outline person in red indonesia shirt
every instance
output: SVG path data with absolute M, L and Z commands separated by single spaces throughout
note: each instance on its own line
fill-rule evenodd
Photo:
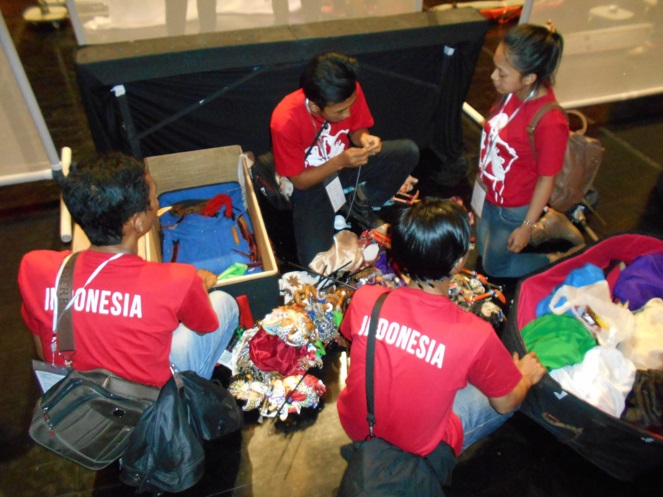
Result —
M 378 209 L 400 189 L 419 160 L 419 149 L 413 141 L 408 139 L 383 141 L 368 131 L 375 123 L 357 78 L 358 62 L 354 58 L 334 52 L 325 52 L 313 58 L 306 66 L 301 77 L 301 87 L 284 98 L 273 111 L 270 124 L 275 169 L 278 174 L 289 179 L 295 189 L 291 197 L 295 239 L 298 258 L 301 264 L 308 265 L 318 253 L 328 250 L 333 244 L 335 212 L 344 212 L 345 218 L 352 217 L 365 229 L 376 228 L 382 224 L 373 209 Z M 354 191 L 346 201 L 342 191 L 353 187 Z M 271 160 L 262 155 L 258 160 Z
M 453 303 L 448 296 L 450 277 L 462 269 L 466 261 L 470 243 L 470 224 L 467 211 L 455 202 L 430 198 L 401 210 L 392 229 L 391 256 L 408 281 L 408 285 L 391 291 L 381 286 L 364 285 L 356 291 L 340 327 L 341 334 L 350 342 L 350 366 L 345 388 L 339 396 L 337 407 L 342 427 L 353 441 L 365 440 L 369 433 L 366 402 L 366 359 L 367 331 L 374 304 L 382 293 L 389 292 L 381 310 L 376 330 L 374 389 L 375 419 L 374 434 L 405 451 L 426 457 L 448 444 L 456 455 L 500 426 L 521 403 L 530 388 L 542 378 L 546 370 L 534 353 L 510 355 L 489 323 Z
M 231 296 L 221 291 L 208 292 L 216 282 L 216 276 L 187 264 L 148 262 L 137 255 L 138 240 L 149 231 L 156 217 L 159 206 L 155 182 L 142 162 L 119 153 L 109 153 L 73 165 L 67 177 L 57 176 L 65 203 L 75 221 L 81 226 L 91 243 L 90 248 L 79 253 L 74 269 L 72 318 L 76 352 L 73 357 L 73 368 L 84 371 L 99 368 L 108 370 L 128 380 L 160 387 L 171 377 L 171 364 L 181 371 L 191 370 L 208 379 L 238 325 L 239 313 L 237 304 Z M 22 317 L 34 337 L 37 355 L 47 362 L 62 365 L 64 360 L 54 349 L 53 314 L 56 303 L 56 281 L 59 271 L 71 251 L 36 250 L 26 254 L 20 264 L 18 282 L 22 300 Z

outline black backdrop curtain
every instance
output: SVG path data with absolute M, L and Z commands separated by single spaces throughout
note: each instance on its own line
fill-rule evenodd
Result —
M 93 138 L 98 151 L 121 150 L 140 158 L 150 156 L 235 144 L 259 154 L 270 149 L 269 120 L 273 109 L 284 96 L 298 87 L 301 71 L 310 57 L 323 50 L 337 50 L 357 57 L 360 63 L 360 80 L 376 122 L 372 132 L 384 139 L 411 138 L 422 148 L 432 146 L 440 157 L 456 157 L 463 149 L 460 117 L 464 100 L 487 27 L 487 21 L 469 8 L 452 11 L 438 11 L 355 21 L 339 21 L 290 27 L 285 42 L 280 31 L 278 42 L 271 42 L 270 37 L 275 38 L 275 29 L 252 30 L 252 44 L 244 46 L 241 35 L 233 45 L 232 35 L 211 34 L 206 38 L 177 37 L 172 39 L 173 53 L 164 53 L 158 42 L 143 41 L 106 47 L 85 47 L 78 52 L 77 76 Z

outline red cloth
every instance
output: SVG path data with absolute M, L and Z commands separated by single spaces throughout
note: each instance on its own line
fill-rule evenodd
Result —
M 527 128 L 537 110 L 547 103 L 555 100 L 554 92 L 549 87 L 547 95 L 523 104 L 514 94 L 503 109 L 486 121 L 481 138 L 480 167 L 482 171 L 481 178 L 487 187 L 486 201 L 505 207 L 518 207 L 529 205 L 539 176 L 554 176 L 562 169 L 569 133 L 568 123 L 562 112 L 553 110 L 546 113 L 538 124 L 535 131 L 535 144 L 538 158 L 535 162 Z M 501 131 L 491 148 L 490 133 L 497 123 L 510 118 L 515 115 Z
M 445 297 L 428 294 L 420 290 L 404 287 L 392 291 L 382 309 L 377 331 L 375 359 L 375 434 L 409 452 L 427 456 L 443 440 L 450 444 L 458 454 L 462 448 L 463 430 L 460 421 L 452 411 L 455 394 L 470 382 L 489 397 L 500 397 L 509 394 L 522 378 L 510 355 L 487 322 L 461 309 Z M 356 292 L 341 325 L 341 333 L 352 342 L 350 360 L 351 364 L 345 388 L 340 394 L 337 405 L 341 423 L 349 437 L 355 441 L 364 439 L 368 434 L 367 414 L 365 394 L 365 364 L 367 323 L 378 296 L 385 291 L 385 287 L 365 285 Z
M 492 20 L 496 20 L 499 24 L 503 24 L 520 17 L 522 12 L 522 6 L 505 6 L 503 7 L 494 8 L 488 9 L 479 9 L 480 14 L 488 19 Z
M 288 376 L 305 373 L 308 367 L 305 359 L 307 355 L 307 347 L 294 347 L 288 345 L 276 335 L 271 335 L 267 333 L 261 328 L 249 342 L 249 356 L 256 367 L 262 371 L 268 372 L 277 371 L 284 376 Z
M 232 208 L 232 201 L 231 197 L 226 194 L 218 194 L 211 198 L 205 205 L 203 209 L 201 209 L 200 214 L 204 216 L 211 217 L 215 215 L 221 208 L 221 207 L 225 207 L 225 218 L 231 218 L 233 213 Z
M 239 318 L 241 327 L 246 330 L 253 328 L 255 324 L 255 321 L 251 311 L 248 299 L 246 295 L 241 295 L 236 297 L 236 300 L 239 308 L 240 316 Z
M 351 116 L 337 123 L 329 123 L 329 127 L 322 132 L 316 144 L 309 155 L 305 164 L 304 159 L 323 123 L 311 115 L 306 104 L 304 92 L 300 89 L 286 96 L 277 106 L 273 112 L 270 125 L 276 172 L 283 176 L 289 177 L 298 175 L 307 167 L 318 166 L 343 152 L 349 145 L 348 134 L 362 128 L 369 128 L 374 125 L 374 121 L 366 102 L 363 91 L 357 82 L 357 99 L 350 108 Z
M 127 379 L 145 384 L 161 386 L 171 377 L 169 357 L 173 332 L 181 321 L 192 330 L 202 333 L 215 331 L 219 325 L 218 318 L 211 305 L 203 284 L 194 267 L 187 264 L 146 262 L 137 255 L 127 254 L 105 266 L 88 286 L 78 304 L 74 306 L 73 317 L 76 352 L 73 358 L 73 368 L 84 371 L 97 368 L 104 368 Z M 56 275 L 64 258 L 70 253 L 41 250 L 28 253 L 24 256 L 19 269 L 18 283 L 23 301 L 22 314 L 28 328 L 40 338 L 45 359 L 50 363 L 52 356 L 51 345 L 53 307 L 56 301 L 55 290 Z M 81 289 L 94 270 L 113 254 L 86 250 L 79 255 L 75 266 L 74 289 Z M 63 365 L 62 358 L 56 354 L 55 363 Z

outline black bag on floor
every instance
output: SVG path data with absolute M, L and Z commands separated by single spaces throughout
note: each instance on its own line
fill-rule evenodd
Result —
M 202 442 L 189 422 L 189 416 L 184 397 L 183 384 L 174 375 L 162 388 L 158 400 L 145 411 L 141 421 L 131 434 L 128 447 L 120 460 L 119 480 L 128 485 L 137 487 L 136 493 L 149 492 L 178 492 L 186 490 L 196 484 L 203 477 L 205 466 L 205 455 Z
M 181 492 L 196 484 L 203 477 L 205 466 L 204 440 L 213 440 L 241 428 L 242 414 L 234 398 L 221 385 L 200 377 L 195 372 L 185 371 L 174 375 L 162 388 L 158 400 L 145 411 L 129 440 L 129 444 L 121 460 L 120 480 L 127 485 L 138 487 L 136 492 Z
M 341 448 L 341 454 L 348 462 L 337 497 L 444 497 L 442 486 L 450 484 L 452 470 L 456 462 L 456 457 L 451 447 L 446 444 L 440 444 L 433 453 L 426 457 L 408 453 L 381 439 L 376 437 L 369 440 L 346 445 Z
M 191 415 L 190 418 L 196 432 L 202 440 L 214 440 L 224 435 L 234 432 L 242 427 L 243 417 L 235 399 L 221 384 L 202 378 L 194 372 L 190 371 L 179 372 L 179 374 L 183 382 L 184 392 L 183 392 L 187 407 Z
M 270 152 L 259 156 L 251 167 L 250 172 L 253 182 L 255 190 L 260 192 L 272 207 L 280 211 L 286 211 L 291 210 L 292 206 L 289 198 L 281 192 L 276 174 L 273 154 Z
M 663 437 L 638 427 L 606 413 L 566 391 L 548 374 L 542 380 L 531 388 L 520 409 L 525 414 L 595 465 L 620 480 L 631 480 L 655 468 L 663 467 Z M 616 260 L 630 264 L 637 256 L 663 252 L 663 241 L 652 237 L 632 234 L 625 234 L 611 237 L 601 241 L 578 254 L 519 281 L 502 340 L 509 351 L 525 355 L 526 349 L 520 331 L 536 317 L 536 307 L 541 300 L 549 295 L 556 286 L 562 283 L 571 271 L 591 263 L 605 270 L 613 266 Z

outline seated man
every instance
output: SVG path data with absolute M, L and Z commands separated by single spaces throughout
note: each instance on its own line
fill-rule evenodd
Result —
M 276 173 L 290 180 L 294 187 L 292 199 L 294 231 L 298 257 L 301 264 L 308 265 L 318 253 L 328 250 L 333 244 L 334 228 L 334 216 L 345 200 L 338 192 L 343 188 L 355 186 L 355 193 L 349 201 L 351 215 L 362 222 L 364 228 L 376 227 L 378 223 L 371 207 L 379 208 L 399 190 L 419 160 L 419 151 L 415 143 L 410 140 L 383 141 L 368 132 L 374 121 L 356 76 L 357 60 L 331 51 L 317 56 L 308 63 L 301 77 L 301 88 L 285 97 L 274 110 L 270 124 Z
M 76 351 L 72 368 L 83 371 L 99 368 L 106 369 L 128 380 L 160 387 L 171 377 L 171 363 L 179 370 L 192 370 L 209 379 L 214 367 L 238 325 L 239 312 L 237 304 L 231 296 L 221 291 L 208 292 L 216 283 L 216 276 L 187 264 L 147 262 L 137 255 L 138 240 L 150 230 L 159 209 L 155 182 L 142 162 L 118 153 L 112 153 L 72 166 L 68 177 L 58 177 L 64 201 L 73 218 L 84 230 L 92 246 L 81 252 L 75 264 L 73 285 L 75 297 L 72 313 Z M 64 360 L 55 349 L 52 327 L 54 307 L 56 303 L 55 284 L 61 265 L 70 253 L 38 250 L 25 254 L 20 265 L 18 281 L 23 302 L 22 315 L 34 338 L 38 356 L 47 362 L 62 365 Z
M 466 210 L 454 202 L 426 198 L 422 203 L 401 210 L 392 231 L 391 255 L 401 271 L 409 277 L 409 285 L 391 291 L 382 307 L 376 333 L 375 362 L 375 436 L 382 438 L 408 452 L 428 456 L 442 444 L 450 445 L 456 454 L 500 426 L 511 412 L 519 406 L 531 386 L 537 383 L 546 372 L 534 353 L 510 356 L 489 323 L 457 306 L 448 297 L 450 277 L 462 269 L 466 261 L 470 242 L 470 224 Z M 353 441 L 364 440 L 368 434 L 365 380 L 367 329 L 373 306 L 381 293 L 388 291 L 385 287 L 364 285 L 356 291 L 341 326 L 341 332 L 351 343 L 351 364 L 345 388 L 339 396 L 338 408 L 341 424 Z

